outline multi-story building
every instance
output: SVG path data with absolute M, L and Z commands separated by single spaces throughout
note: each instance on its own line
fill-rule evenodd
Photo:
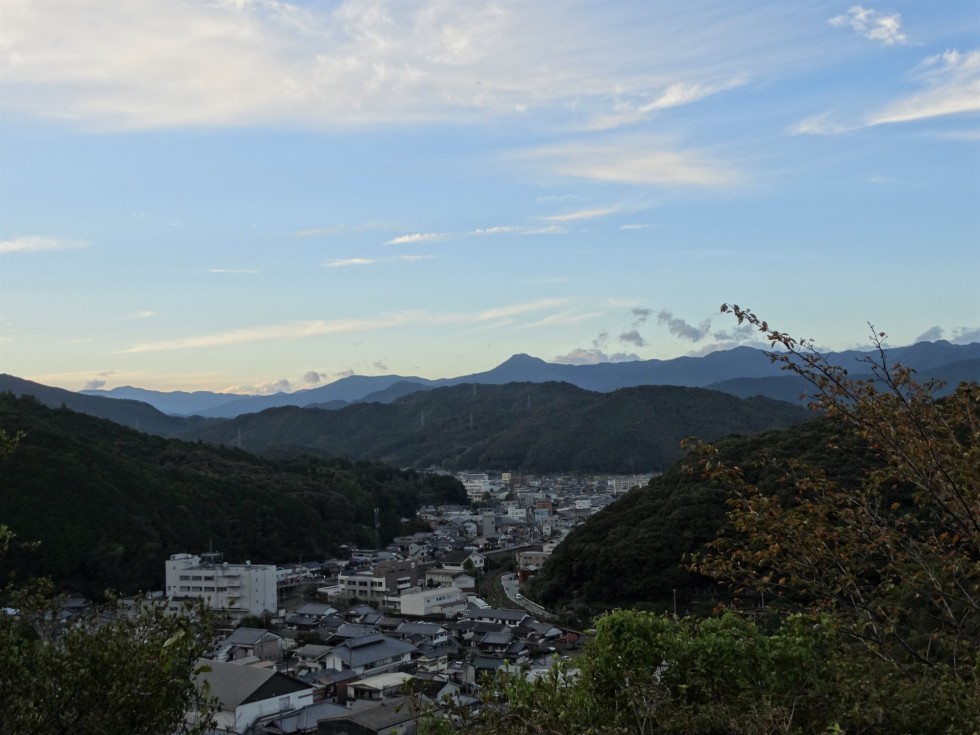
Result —
M 195 599 L 204 600 L 208 607 L 215 610 L 224 610 L 234 618 L 277 612 L 277 577 L 275 565 L 252 564 L 248 560 L 243 564 L 231 564 L 222 561 L 220 554 L 212 553 L 199 556 L 183 553 L 172 555 L 166 563 L 166 595 L 171 601 L 171 607 L 178 608 L 180 600 Z
M 397 607 L 397 598 L 403 591 L 417 586 L 419 582 L 420 570 L 418 563 L 414 561 L 391 561 L 375 564 L 371 569 L 346 571 L 338 576 L 339 593 L 341 597 L 379 605 L 383 607 Z

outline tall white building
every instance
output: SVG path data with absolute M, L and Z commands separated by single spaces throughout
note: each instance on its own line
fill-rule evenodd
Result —
M 243 564 L 231 564 L 221 561 L 221 554 L 205 554 L 201 556 L 181 553 L 172 555 L 166 563 L 166 595 L 172 601 L 186 599 L 203 599 L 210 609 L 227 611 L 232 616 L 238 618 L 248 615 L 261 615 L 266 612 L 273 613 L 277 612 L 277 577 L 275 565 L 254 565 L 247 561 Z

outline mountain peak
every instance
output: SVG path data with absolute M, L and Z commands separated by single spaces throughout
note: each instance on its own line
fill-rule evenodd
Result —
M 521 367 L 523 366 L 547 364 L 545 361 L 540 358 L 534 357 L 525 353 L 519 353 L 513 355 L 497 367 Z

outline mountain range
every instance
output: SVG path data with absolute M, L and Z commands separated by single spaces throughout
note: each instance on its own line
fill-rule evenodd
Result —
M 432 380 L 414 376 L 349 376 L 324 386 L 270 395 L 243 395 L 208 392 L 163 392 L 125 386 L 106 390 L 81 391 L 86 395 L 141 401 L 168 415 L 227 418 L 283 406 L 337 408 L 356 402 L 388 403 L 411 392 L 464 384 L 504 384 L 514 382 L 565 382 L 589 391 L 606 392 L 643 385 L 665 385 L 709 388 L 744 397 L 760 395 L 781 400 L 798 400 L 807 387 L 771 362 L 764 350 L 748 347 L 739 347 L 702 356 L 579 365 L 552 363 L 524 354 L 515 355 L 488 371 L 451 378 Z M 980 380 L 980 343 L 957 345 L 941 340 L 888 349 L 888 358 L 918 371 L 920 379 L 940 379 L 953 386 L 964 380 Z M 853 375 L 871 374 L 863 361 L 874 353 L 852 350 L 828 354 L 828 361 L 848 368 Z

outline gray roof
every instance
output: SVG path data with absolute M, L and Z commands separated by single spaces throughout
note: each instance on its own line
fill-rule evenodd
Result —
M 331 651 L 331 647 L 323 645 L 307 644 L 296 649 L 295 652 L 296 657 L 306 659 L 316 659 L 325 656 Z
M 529 615 L 525 610 L 488 608 L 490 609 L 470 611 L 469 617 L 478 620 L 499 620 L 519 622 Z
M 510 643 L 513 639 L 513 635 L 509 630 L 505 632 L 489 632 L 483 635 L 480 641 L 481 644 L 492 645 L 505 645 Z
M 295 612 L 302 615 L 319 616 L 332 615 L 338 612 L 336 608 L 327 604 L 308 602 L 295 611 Z
M 309 731 L 315 729 L 319 721 L 348 715 L 350 711 L 346 707 L 330 702 L 323 701 L 305 707 L 289 715 L 276 718 L 274 722 L 284 734 Z
M 336 630 L 335 636 L 350 639 L 377 633 L 378 631 L 374 626 L 350 623 L 344 623 Z
M 224 662 L 201 659 L 198 664 L 211 670 L 197 674 L 196 680 L 199 688 L 206 680 L 210 687 L 211 694 L 217 697 L 224 709 L 233 710 L 245 702 L 273 678 L 284 680 L 287 690 L 299 691 L 310 686 L 299 680 L 285 676 L 271 668 L 250 666 Z
M 416 634 L 426 636 L 436 635 L 441 631 L 446 633 L 445 629 L 440 624 L 424 622 L 411 622 L 405 621 L 398 627 L 396 632 L 400 635 L 407 636 Z
M 222 645 L 253 646 L 267 636 L 280 637 L 275 634 L 265 629 L 241 627 L 235 630 L 227 637 L 223 640 Z
M 358 638 L 346 641 L 334 647 L 332 653 L 337 655 L 346 664 L 351 668 L 356 668 L 370 665 L 380 660 L 398 657 L 416 650 L 414 645 L 376 633 Z

